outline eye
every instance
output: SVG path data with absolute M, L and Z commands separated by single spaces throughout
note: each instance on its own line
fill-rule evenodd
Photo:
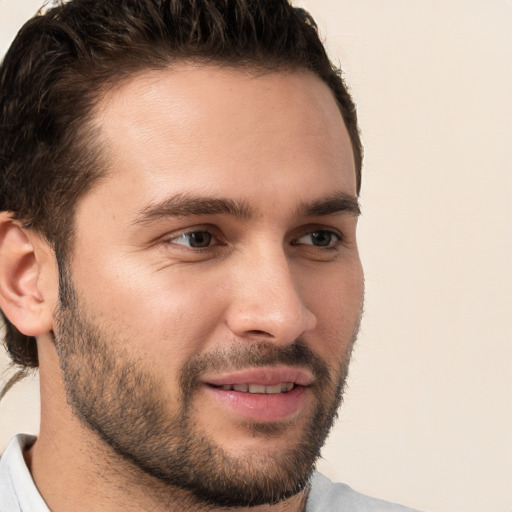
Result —
M 193 248 L 206 248 L 210 246 L 214 240 L 213 236 L 210 232 L 203 230 L 194 231 L 183 233 L 178 236 L 168 240 L 168 243 L 183 245 Z
M 316 230 L 306 234 L 294 241 L 293 245 L 300 245 L 298 244 L 311 245 L 317 247 L 331 247 L 333 246 L 342 239 L 340 235 L 332 231 L 326 230 Z

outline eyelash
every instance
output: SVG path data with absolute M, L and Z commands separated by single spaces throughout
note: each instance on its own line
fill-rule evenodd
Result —
M 174 241 L 183 238 L 187 238 L 190 240 L 192 236 L 200 233 L 204 234 L 205 232 L 210 238 L 210 242 L 213 240 L 217 240 L 217 237 L 210 230 L 206 229 L 197 229 L 195 230 L 187 231 L 180 234 L 171 238 L 166 239 L 165 242 L 169 244 L 181 245 L 182 246 L 187 247 L 190 249 L 202 250 L 201 249 L 205 250 L 213 246 L 209 243 L 207 246 L 201 247 L 186 246 L 186 244 L 181 244 Z M 218 243 L 213 245 L 222 245 Z
M 322 245 L 304 244 L 315 248 L 322 249 L 335 249 L 338 244 L 343 241 L 343 236 L 338 232 L 331 229 L 321 228 L 317 228 L 312 230 L 305 233 L 293 241 L 292 240 L 292 245 L 295 246 L 301 245 L 299 241 L 300 239 L 308 236 L 320 234 L 327 235 L 331 238 L 329 243 L 326 245 Z M 331 241 L 334 236 L 335 240 Z

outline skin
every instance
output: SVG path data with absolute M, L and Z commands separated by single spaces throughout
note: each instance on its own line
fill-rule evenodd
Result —
M 180 404 L 179 372 L 191 359 L 220 351 L 228 354 L 263 342 L 284 349 L 299 339 L 326 365 L 334 382 L 347 366 L 362 307 L 363 277 L 356 241 L 357 211 L 355 172 L 350 140 L 333 96 L 325 84 L 307 72 L 250 73 L 224 68 L 183 64 L 168 70 L 144 72 L 104 95 L 95 114 L 109 173 L 79 202 L 76 215 L 76 236 L 69 265 L 75 292 L 89 319 L 111 335 L 112 347 L 126 360 L 134 361 L 158 383 L 171 417 Z M 53 333 L 59 338 L 57 265 L 53 253 L 41 238 L 3 216 L 1 224 L 11 247 L 32 257 L 15 279 L 11 264 L 10 282 L 29 299 L 20 301 L 10 316 L 21 331 L 37 337 L 40 360 L 42 414 L 40 436 L 26 456 L 35 481 L 51 510 L 156 510 L 200 510 L 183 491 L 166 486 L 123 460 L 75 415 L 68 400 Z M 315 408 L 317 394 L 313 385 L 306 387 L 300 405 L 282 421 L 247 419 L 212 397 L 205 385 L 192 394 L 191 417 L 196 431 L 207 434 L 210 440 L 232 458 L 247 459 L 258 469 L 296 444 Z M 244 205 L 244 214 L 221 213 L 170 215 L 169 203 L 176 204 L 176 196 L 231 200 Z M 303 510 L 306 491 L 279 504 L 250 510 Z M 211 233 L 211 245 L 201 249 L 191 247 L 187 232 Z M 335 198 L 335 211 L 305 212 L 310 205 Z M 272 435 L 258 432 L 258 424 L 278 424 Z M 202 377 L 207 380 L 223 374 L 217 369 Z M 313 231 L 329 244 L 319 247 Z M 8 311 L 7 299 L 2 299 L 1 309 Z M 31 314 L 14 314 L 30 307 Z

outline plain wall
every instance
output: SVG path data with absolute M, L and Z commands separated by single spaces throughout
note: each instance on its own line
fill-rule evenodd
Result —
M 341 63 L 358 105 L 366 153 L 362 198 L 363 214 L 359 230 L 361 251 L 366 273 L 366 302 L 364 319 L 339 420 L 323 452 L 319 468 L 333 479 L 344 481 L 359 491 L 426 510 L 442 512 L 512 512 L 512 140 L 512 1 L 506 0 L 311 0 L 296 3 L 313 12 L 333 57 Z M 14 432 L 37 432 L 38 417 L 37 378 L 13 388 L 0 406 L 0 452 Z M 0 0 L 0 54 L 4 53 L 15 32 L 41 2 L 25 0 Z

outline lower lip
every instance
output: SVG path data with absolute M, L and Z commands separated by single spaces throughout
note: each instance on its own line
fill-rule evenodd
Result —
M 287 420 L 299 412 L 304 407 L 305 399 L 305 387 L 301 386 L 297 386 L 287 393 L 271 394 L 256 394 L 239 392 L 232 390 L 225 390 L 211 386 L 205 386 L 210 395 L 223 406 L 227 407 L 238 416 L 251 420 L 259 422 L 277 422 Z

